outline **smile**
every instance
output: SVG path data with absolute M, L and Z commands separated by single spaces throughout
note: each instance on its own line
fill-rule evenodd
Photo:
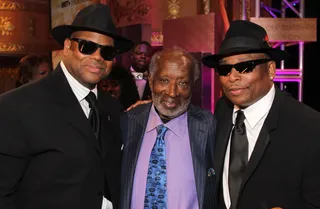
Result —
M 163 101 L 163 103 L 166 107 L 171 108 L 173 108 L 177 106 L 178 105 L 174 102 L 167 101 Z

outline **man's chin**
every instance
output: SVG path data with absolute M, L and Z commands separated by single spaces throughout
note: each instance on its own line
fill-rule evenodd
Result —
M 143 73 L 147 71 L 147 68 L 144 66 L 137 66 L 133 69 L 137 72 L 139 72 Z

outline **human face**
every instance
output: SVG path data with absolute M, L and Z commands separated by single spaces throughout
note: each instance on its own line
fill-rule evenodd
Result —
M 37 80 L 44 77 L 48 75 L 51 70 L 49 63 L 45 62 L 44 62 L 40 64 L 37 69 L 32 72 L 32 80 Z
M 219 76 L 220 81 L 224 92 L 226 96 L 232 103 L 240 108 L 244 108 L 249 106 L 253 104 L 259 100 L 268 93 L 273 84 L 273 79 L 275 75 L 276 66 L 274 61 L 270 61 L 263 64 L 258 65 L 254 68 L 252 72 L 246 73 L 241 73 L 237 71 L 233 68 L 229 74 L 225 76 Z M 257 53 L 250 54 L 245 54 L 235 55 L 223 58 L 220 62 L 220 65 L 227 64 L 233 65 L 239 63 L 251 60 L 263 59 L 267 58 L 265 54 Z
M 117 80 L 102 80 L 99 84 L 100 88 L 104 91 L 109 92 L 114 98 L 119 99 L 121 94 L 121 86 L 119 81 Z
M 151 51 L 152 51 L 151 47 L 148 46 L 144 44 L 139 44 L 141 45 L 136 46 L 132 55 L 132 65 L 135 71 L 139 72 L 143 72 L 147 71 L 149 63 L 150 63 L 151 55 Z
M 190 64 L 186 63 L 180 58 L 175 58 L 162 57 L 162 59 L 158 61 L 158 68 L 154 74 L 149 77 L 150 88 L 152 92 L 152 99 L 155 106 L 159 113 L 161 118 L 167 118 L 171 119 L 176 117 L 180 115 L 186 111 L 190 103 L 191 98 L 192 86 L 192 76 Z
M 104 60 L 101 56 L 99 47 L 93 54 L 89 55 L 82 54 L 78 49 L 78 42 L 66 39 L 64 43 L 64 47 L 63 54 L 64 52 L 64 57 L 63 61 L 66 67 L 69 72 L 76 80 L 89 89 L 93 89 L 100 80 L 105 77 L 110 73 L 112 66 L 112 60 Z M 75 38 L 87 40 L 102 45 L 114 46 L 114 42 L 112 38 L 95 32 L 83 31 L 78 31 L 73 33 L 71 38 Z

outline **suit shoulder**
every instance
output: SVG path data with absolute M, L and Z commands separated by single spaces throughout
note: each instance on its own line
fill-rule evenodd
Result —
M 7 104 L 20 105 L 27 102 L 31 102 L 35 100 L 35 98 L 39 97 L 39 95 L 45 95 L 47 94 L 42 94 L 44 87 L 43 83 L 46 81 L 36 81 L 24 85 L 15 89 L 6 92 L 0 96 L 0 104 Z
M 198 106 L 192 105 L 190 105 L 189 114 L 192 114 L 190 115 L 194 116 L 203 122 L 208 123 L 213 123 L 211 122 L 216 120 L 215 119 L 213 113 L 210 111 L 202 108 Z
M 310 120 L 316 120 L 320 122 L 320 113 L 309 106 L 299 101 L 288 95 L 285 95 L 285 101 L 282 109 L 284 110 L 282 111 L 288 113 L 285 115 L 293 117 L 301 121 Z
M 152 103 L 147 103 L 149 104 L 143 104 L 138 106 L 134 108 L 129 111 L 128 112 L 128 117 L 130 118 L 134 118 L 140 116 L 138 115 L 149 113 Z

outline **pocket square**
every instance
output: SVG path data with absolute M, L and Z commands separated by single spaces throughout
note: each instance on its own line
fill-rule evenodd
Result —
M 215 175 L 215 170 L 213 168 L 209 168 L 211 169 L 208 169 L 207 176 L 210 177 Z

